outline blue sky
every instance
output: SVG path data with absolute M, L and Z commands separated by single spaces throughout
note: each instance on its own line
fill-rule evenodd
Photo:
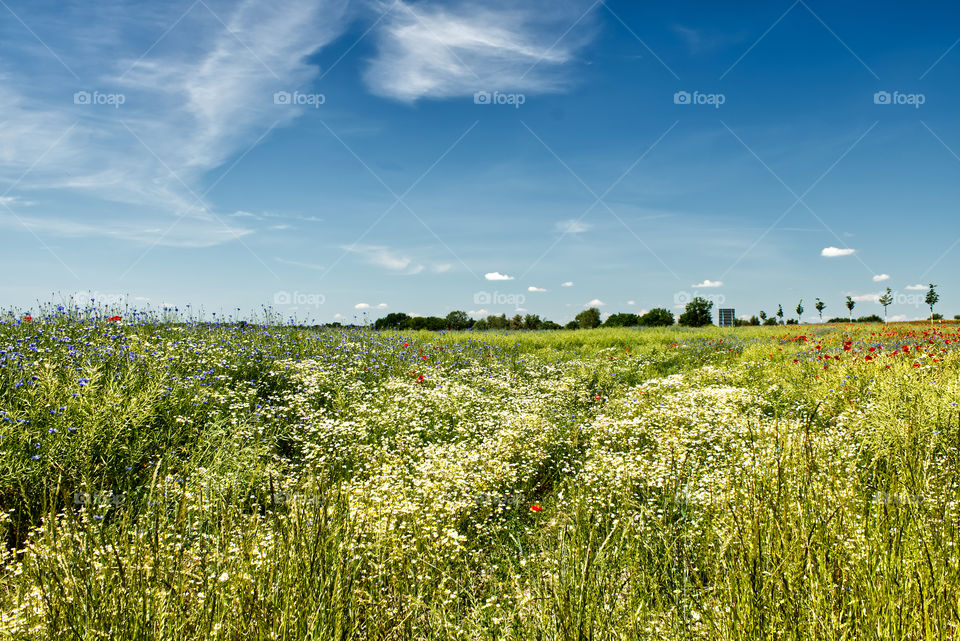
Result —
M 740 314 L 793 309 L 801 297 L 811 320 L 815 296 L 827 302 L 826 316 L 845 315 L 845 296 L 859 300 L 855 314 L 882 313 L 874 298 L 888 286 L 897 294 L 891 318 L 922 317 L 922 284 L 937 282 L 944 314 L 960 313 L 960 293 L 950 277 L 960 265 L 960 126 L 955 118 L 960 102 L 960 8 L 937 2 L 840 4 L 815 0 L 753 3 L 731 10 L 715 3 L 350 1 L 346 0 L 121 2 L 1 1 L 0 9 L 0 304 L 35 310 L 38 302 L 90 298 L 139 306 L 187 305 L 225 313 L 271 305 L 283 315 L 324 322 L 378 317 L 390 311 L 439 316 L 457 308 L 474 314 L 530 312 L 563 322 L 591 304 L 607 313 L 679 306 L 692 295 L 708 296 Z

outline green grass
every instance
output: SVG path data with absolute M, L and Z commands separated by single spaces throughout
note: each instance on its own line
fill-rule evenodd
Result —
M 602 330 L 491 334 L 309 330 L 291 327 L 109 322 L 53 313 L 32 322 L 0 322 L 0 528 L 8 541 L 0 581 L 0 635 L 13 639 L 761 639 L 955 639 L 960 618 L 960 412 L 960 336 L 928 325 Z

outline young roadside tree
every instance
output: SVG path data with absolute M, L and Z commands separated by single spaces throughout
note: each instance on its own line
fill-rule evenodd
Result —
M 796 308 L 796 312 L 798 315 L 798 323 L 802 323 L 802 315 L 804 310 L 802 300 L 801 298 Z
M 933 321 L 934 311 L 933 313 L 934 306 L 939 300 L 939 296 L 935 289 L 935 285 L 931 283 L 925 297 L 925 304 L 927 304 L 930 309 L 931 315 L 931 322 Z
M 884 323 L 888 322 L 887 321 L 887 309 L 889 305 L 893 303 L 893 298 L 891 288 L 888 287 L 883 295 L 879 297 L 878 302 L 883 306 L 884 312 Z
M 761 310 L 759 313 L 759 319 L 763 322 L 765 323 L 768 317 L 767 313 L 765 311 Z
M 846 298 L 846 306 L 849 311 L 849 318 L 852 323 L 853 320 L 852 313 L 855 306 L 855 301 L 848 295 Z
M 820 321 L 822 324 L 822 318 L 824 309 L 826 308 L 826 304 L 822 302 L 819 298 L 817 298 L 815 307 L 818 312 Z
M 578 314 L 575 318 L 578 328 L 583 329 L 589 329 L 598 327 L 601 323 L 599 309 L 595 308 L 590 308 Z
M 712 312 L 713 302 L 700 297 L 696 297 L 686 305 L 684 313 L 679 318 L 679 324 L 691 327 L 700 327 L 708 325 L 712 325 Z
M 783 313 L 782 305 L 778 305 L 778 310 L 776 314 L 779 320 L 779 324 L 783 324 L 784 311 Z

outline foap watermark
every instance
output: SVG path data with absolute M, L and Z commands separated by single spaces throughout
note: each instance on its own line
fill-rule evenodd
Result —
M 310 106 L 317 109 L 326 102 L 325 95 L 320 93 L 302 93 L 298 91 L 289 92 L 287 91 L 278 91 L 273 94 L 274 105 Z
M 701 298 L 713 303 L 715 305 L 723 305 L 727 298 L 722 294 L 713 294 L 701 295 L 699 291 L 695 291 L 691 293 L 686 291 L 678 291 L 673 295 L 675 305 L 685 305 L 691 302 L 696 298 Z
M 881 105 L 910 105 L 917 109 L 926 102 L 925 94 L 919 93 L 904 93 L 896 90 L 892 92 L 881 90 L 874 93 L 873 98 L 874 104 Z
M 473 298 L 474 304 L 481 305 L 488 305 L 492 304 L 505 305 L 512 305 L 518 307 L 525 303 L 526 297 L 522 294 L 509 294 L 496 292 L 479 291 L 474 293 Z
M 498 91 L 489 92 L 489 91 L 475 91 L 473 98 L 475 104 L 482 105 L 511 105 L 518 109 L 526 102 L 525 94 L 519 93 L 505 93 Z
M 692 92 L 681 90 L 674 93 L 673 98 L 674 104 L 681 105 L 707 105 L 712 106 L 717 109 L 726 102 L 725 94 L 719 93 L 704 93 L 696 90 Z
M 112 106 L 117 109 L 126 102 L 126 96 L 122 93 L 109 93 L 97 91 L 92 92 L 84 90 L 80 90 L 73 94 L 73 102 L 77 105 L 99 105 Z
M 295 291 L 291 292 L 283 290 L 273 293 L 273 304 L 279 306 L 291 306 L 295 308 L 304 307 L 313 307 L 317 308 L 325 303 L 325 295 L 318 293 L 307 293 Z

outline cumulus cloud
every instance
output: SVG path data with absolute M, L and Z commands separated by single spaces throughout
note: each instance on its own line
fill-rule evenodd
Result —
M 907 285 L 904 289 L 911 291 L 922 291 L 927 289 L 927 286 L 926 286 L 922 284 L 914 284 L 912 285 Z
M 548 291 L 544 288 L 540 288 L 535 286 L 529 286 L 528 289 L 529 292 L 537 292 L 542 293 Z
M 884 273 L 882 274 L 873 275 L 872 280 L 875 282 L 881 282 L 890 279 L 890 275 Z
M 627 305 L 630 306 L 631 306 L 635 305 L 635 301 L 631 300 L 629 300 L 628 302 L 627 300 Z
M 703 282 L 692 285 L 692 287 L 697 288 L 717 288 L 723 286 L 723 281 L 712 281 L 706 278 Z
M 484 274 L 484 278 L 489 281 L 503 281 L 514 280 L 515 277 L 504 274 L 495 271 Z
M 488 315 L 488 310 L 482 308 L 478 310 L 471 310 L 466 313 L 473 317 L 480 317 Z
M 362 302 L 357 304 L 353 307 L 358 310 L 385 309 L 389 306 L 385 303 L 380 303 L 375 306 L 373 306 L 367 303 Z
M 821 252 L 821 256 L 826 257 L 839 257 L 843 256 L 852 255 L 856 251 L 851 248 L 839 248 L 831 246 L 824 248 Z
M 562 282 L 561 285 L 563 287 L 570 287 L 574 286 L 574 283 L 572 281 Z
M 868 294 L 852 295 L 851 299 L 856 302 L 878 302 L 880 294 L 872 293 L 874 294 Z
M 604 306 L 605 304 L 602 300 L 598 299 L 594 299 L 586 303 L 585 307 L 597 307 Z

